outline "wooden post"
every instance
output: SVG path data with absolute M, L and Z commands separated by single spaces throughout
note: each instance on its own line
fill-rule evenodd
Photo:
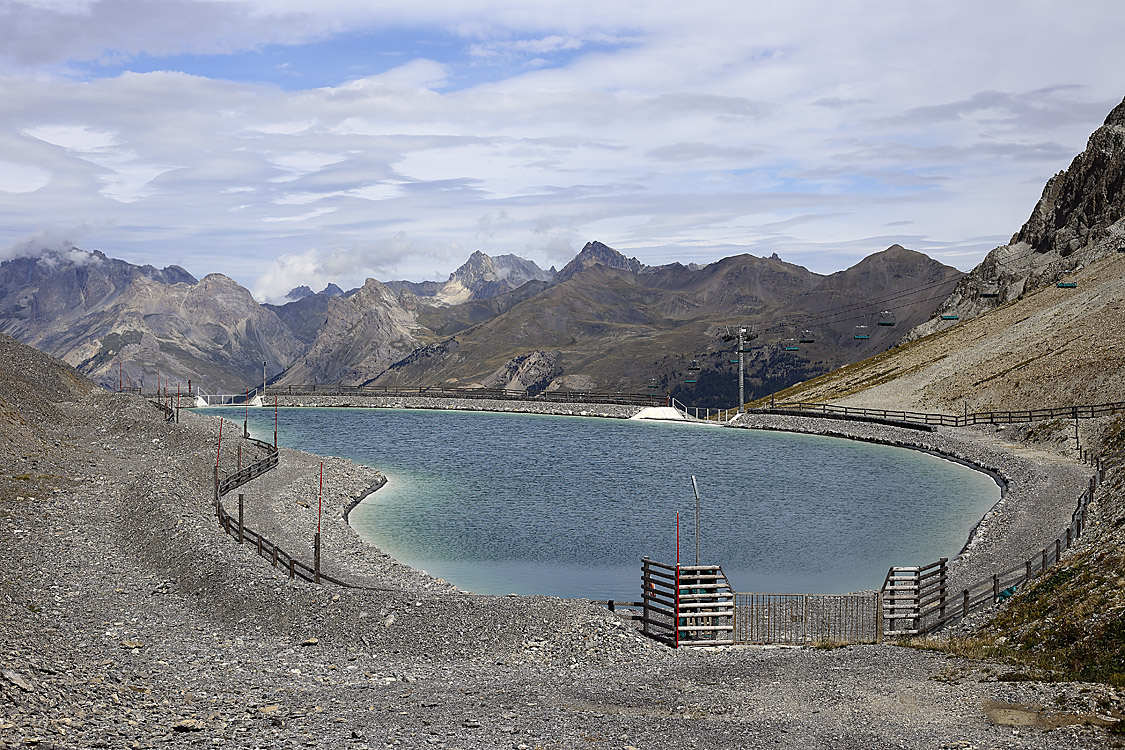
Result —
M 999 576 L 995 573 L 992 578 L 993 578 L 993 588 L 994 604 L 999 600 Z
M 239 492 L 238 497 L 238 540 L 239 544 L 243 544 L 244 538 L 243 528 L 244 526 L 244 494 Z
M 883 595 L 881 590 L 875 593 L 875 630 L 876 642 L 879 644 L 883 643 L 884 635 L 883 610 Z
M 262 548 L 263 546 L 261 533 L 259 533 L 257 543 L 257 554 L 262 557 Z
M 321 549 L 321 542 L 320 533 L 318 532 L 314 537 L 314 583 L 320 584 Z
M 607 600 L 607 607 L 610 612 L 615 612 L 615 607 L 614 600 L 610 599 L 611 600 Z
M 1025 562 L 1025 578 L 1029 581 L 1032 577 L 1032 562 L 1030 559 Z
M 940 585 L 941 587 L 939 616 L 941 621 L 944 622 L 946 614 L 947 592 L 947 568 L 948 558 L 940 558 Z
M 1069 526 L 1066 530 L 1066 546 L 1068 550 L 1072 545 L 1072 530 Z
M 969 590 L 965 589 L 963 592 L 962 607 L 962 616 L 967 617 L 969 613 Z
M 277 566 L 277 548 L 275 543 L 272 550 L 272 565 L 275 569 Z
M 289 575 L 290 579 L 295 579 L 295 561 L 291 556 L 289 563 Z
M 648 578 L 649 566 L 647 557 L 642 557 L 642 633 L 646 635 L 650 635 L 649 625 L 650 613 L 650 603 L 648 585 Z
M 1048 565 L 1048 553 L 1045 547 L 1042 552 L 1042 571 L 1046 572 Z
M 1055 544 L 1055 557 L 1056 565 L 1061 559 L 1061 540 L 1056 537 Z

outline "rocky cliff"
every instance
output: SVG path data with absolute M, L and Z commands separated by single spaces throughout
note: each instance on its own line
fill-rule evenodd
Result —
M 1093 132 L 1084 151 L 1075 157 L 1069 167 L 1050 178 L 1028 220 L 1007 244 L 996 248 L 969 274 L 940 307 L 938 314 L 957 315 L 960 320 L 971 318 L 1037 288 L 1056 283 L 1104 256 L 1125 251 L 1125 104 L 1124 100 L 1107 117 L 1103 125 Z M 912 339 L 949 327 L 953 322 L 934 318 L 911 333 Z

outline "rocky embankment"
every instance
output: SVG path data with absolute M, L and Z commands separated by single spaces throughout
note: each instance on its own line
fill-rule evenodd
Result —
M 378 479 L 374 471 L 328 459 L 323 526 L 326 567 L 364 588 L 319 587 L 296 581 L 220 531 L 214 520 L 210 485 L 219 421 L 185 413 L 181 424 L 164 424 L 157 410 L 137 398 L 72 388 L 5 407 L 0 457 L 0 634 L 0 746 L 10 748 L 172 747 L 667 748 L 704 747 L 968 748 L 975 747 L 1104 748 L 1108 735 L 1095 724 L 1116 695 L 1106 686 L 1012 681 L 1012 667 L 888 645 L 817 649 L 743 648 L 673 651 L 639 636 L 630 624 L 593 603 L 541 597 L 472 596 L 403 566 L 358 541 L 343 521 L 343 510 Z M 283 449 L 280 468 L 242 489 L 252 503 L 246 522 L 278 537 L 310 539 L 316 515 L 310 483 L 321 459 Z M 53 365 L 36 352 L 4 350 L 1 394 L 36 391 L 33 381 Z M 237 466 L 237 425 L 223 426 L 222 472 Z M 244 443 L 243 461 L 253 458 L 251 444 Z
M 444 410 L 500 412 L 571 416 L 590 416 L 610 418 L 629 418 L 641 411 L 642 407 L 623 405 L 591 403 L 567 403 L 465 398 L 441 398 L 414 396 L 377 396 L 355 395 L 323 396 L 293 396 L 279 395 L 276 400 L 279 406 L 300 407 L 304 406 L 335 407 L 408 408 Z M 268 405 L 273 405 L 273 396 L 267 396 Z

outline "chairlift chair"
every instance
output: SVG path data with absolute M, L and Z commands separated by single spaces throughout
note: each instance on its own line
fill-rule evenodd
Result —
M 880 318 L 878 322 L 878 326 L 893 327 L 896 322 L 895 314 L 888 310 L 880 312 Z
M 690 371 L 697 371 L 701 370 L 698 360 L 693 359 L 687 369 Z
M 1057 288 L 1069 289 L 1073 289 L 1077 287 L 1077 283 L 1072 281 L 1070 282 L 1060 281 L 1055 284 Z
M 869 327 L 865 325 L 858 325 L 854 327 L 853 339 L 858 340 L 865 340 L 870 339 Z
M 945 314 L 941 314 L 940 319 L 944 321 L 954 321 L 959 320 L 959 315 L 954 313 L 949 313 Z
M 786 338 L 781 341 L 781 348 L 785 351 L 799 351 L 799 345 L 797 339 L 793 338 Z

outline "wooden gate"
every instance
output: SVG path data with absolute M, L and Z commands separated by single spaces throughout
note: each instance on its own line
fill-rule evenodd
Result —
M 822 643 L 841 644 L 882 642 L 882 635 L 880 597 L 879 593 L 834 595 L 812 594 L 768 594 L 740 593 L 735 595 L 734 642 L 742 644 L 812 645 Z

